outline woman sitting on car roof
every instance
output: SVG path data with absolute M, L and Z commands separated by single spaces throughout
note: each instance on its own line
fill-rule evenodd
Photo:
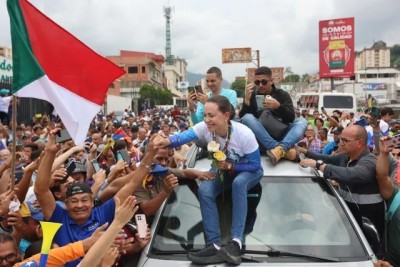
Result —
M 153 146 L 160 148 L 167 147 L 177 147 L 194 140 L 200 140 L 208 142 L 208 150 L 212 159 L 211 171 L 215 174 L 214 178 L 202 182 L 199 187 L 199 197 L 206 239 L 206 247 L 200 251 L 189 252 L 188 258 L 198 264 L 210 264 L 228 262 L 235 264 L 241 264 L 241 248 L 247 210 L 247 191 L 257 184 L 263 176 L 263 170 L 260 163 L 260 155 L 258 143 L 252 131 L 244 125 L 230 120 L 231 105 L 228 99 L 222 96 L 214 96 L 207 100 L 204 110 L 204 121 L 197 124 L 186 131 L 155 142 Z M 225 246 L 221 246 L 220 232 L 216 196 L 231 186 L 232 188 L 232 213 L 231 242 Z

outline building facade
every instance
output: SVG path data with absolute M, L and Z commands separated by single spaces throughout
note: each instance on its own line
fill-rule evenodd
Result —
M 145 84 L 151 84 L 162 89 L 165 85 L 162 71 L 162 67 L 165 60 L 164 55 L 157 55 L 153 53 L 121 50 L 120 55 L 116 56 L 107 56 L 106 58 L 108 59 L 125 70 L 125 75 L 121 76 L 118 80 L 120 84 L 120 88 L 131 88 L 140 87 Z
M 357 53 L 355 59 L 356 70 L 359 70 L 371 68 L 385 68 L 390 67 L 390 47 L 387 47 L 386 43 L 382 41 L 378 41 L 373 44 L 371 48 L 366 48 L 362 51 Z
M 173 58 L 172 63 L 174 64 L 166 64 L 164 67 L 164 73 L 166 84 L 166 88 L 167 88 L 171 91 L 174 96 L 181 97 L 183 96 L 183 93 L 179 90 L 178 89 L 178 83 L 187 81 L 187 63 L 185 59 L 177 58 Z

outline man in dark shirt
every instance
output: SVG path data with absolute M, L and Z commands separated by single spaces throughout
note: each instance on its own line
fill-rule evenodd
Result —
M 274 165 L 283 157 L 293 161 L 296 157 L 296 153 L 293 147 L 298 141 L 302 139 L 307 127 L 307 121 L 302 117 L 295 119 L 295 112 L 291 97 L 286 91 L 275 87 L 273 83 L 272 72 L 270 68 L 266 67 L 260 67 L 256 70 L 254 83 L 247 85 L 244 100 L 243 106 L 239 114 L 243 123 L 253 131 L 260 145 L 260 149 L 267 150 L 267 154 L 271 160 L 271 163 Z M 259 119 L 260 115 L 267 109 L 274 115 L 289 125 L 286 131 L 280 138 L 274 139 L 268 132 Z M 257 105 L 256 95 L 263 95 L 265 98 L 261 107 Z M 264 96 L 270 96 L 268 98 Z
M 301 166 L 315 168 L 323 173 L 324 178 L 337 181 L 339 184 L 338 192 L 346 202 L 360 226 L 362 229 L 362 216 L 368 218 L 374 224 L 380 235 L 384 233 L 384 212 L 385 206 L 381 196 L 376 178 L 376 156 L 368 150 L 367 144 L 368 134 L 364 127 L 357 125 L 353 125 L 344 129 L 339 138 L 339 145 L 342 153 L 331 155 L 324 155 L 311 152 L 303 148 L 298 148 L 299 152 L 304 153 L 307 158 L 300 162 Z

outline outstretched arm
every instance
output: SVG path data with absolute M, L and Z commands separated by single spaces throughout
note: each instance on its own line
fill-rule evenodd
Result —
M 37 178 L 34 187 L 34 191 L 41 208 L 42 212 L 44 216 L 45 220 L 49 220 L 51 217 L 56 207 L 56 203 L 54 198 L 50 190 L 50 181 L 52 170 L 52 166 L 56 157 L 56 153 L 57 153 L 59 149 L 59 145 L 56 144 L 56 137 L 57 129 L 50 132 L 44 155 L 39 166 L 38 171 Z
M 391 149 L 386 147 L 384 144 L 383 140 L 385 140 L 390 137 L 384 136 L 386 137 L 383 137 L 379 140 L 380 152 L 377 158 L 376 170 L 377 178 L 378 186 L 379 184 L 380 193 L 383 199 L 388 200 L 392 195 L 394 190 L 394 186 L 391 181 L 389 175 L 389 153 Z
M 103 256 L 112 244 L 115 237 L 126 223 L 130 220 L 136 211 L 138 207 L 135 207 L 136 202 L 134 196 L 128 196 L 122 205 L 117 197 L 115 198 L 116 204 L 115 218 L 107 230 L 97 241 L 92 247 L 77 267 L 89 267 L 96 266 L 101 260 Z

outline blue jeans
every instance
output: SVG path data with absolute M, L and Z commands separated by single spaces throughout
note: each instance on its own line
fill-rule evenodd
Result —
M 270 136 L 270 135 L 258 119 L 252 114 L 247 114 L 242 117 L 242 123 L 251 129 L 255 135 L 258 142 L 260 146 L 260 150 L 269 150 L 274 148 L 278 146 L 282 146 L 286 152 L 287 151 L 303 138 L 307 127 L 308 122 L 303 118 L 296 119 L 293 123 L 290 124 L 284 136 L 280 140 L 276 140 Z
M 232 187 L 232 216 L 231 235 L 232 239 L 235 238 L 243 239 L 243 234 L 245 226 L 245 222 L 247 213 L 247 191 L 256 185 L 261 179 L 263 175 L 263 170 L 259 170 L 256 172 L 240 172 L 234 178 L 224 177 L 224 181 L 222 183 L 218 174 L 214 180 L 207 180 L 202 182 L 199 187 L 199 195 L 200 205 L 206 239 L 206 244 L 212 243 L 220 245 L 221 243 L 219 221 L 219 217 L 216 200 L 217 195 L 230 186 Z

